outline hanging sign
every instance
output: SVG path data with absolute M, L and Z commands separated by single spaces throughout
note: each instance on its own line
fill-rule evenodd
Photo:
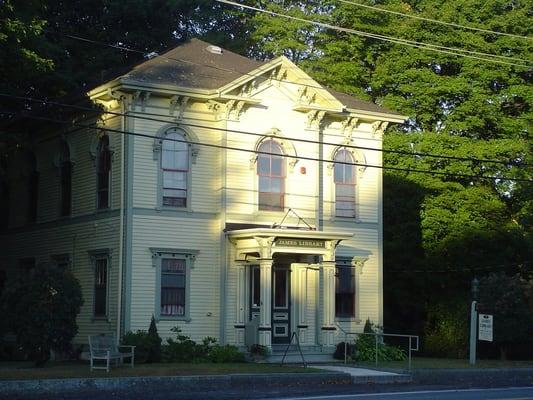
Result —
M 493 342 L 493 316 L 486 314 L 479 314 L 478 337 L 480 341 L 486 341 Z

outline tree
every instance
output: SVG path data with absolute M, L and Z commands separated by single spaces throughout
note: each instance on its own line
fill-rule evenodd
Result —
M 493 314 L 494 340 L 500 351 L 501 358 L 505 359 L 511 345 L 515 344 L 530 343 L 533 336 L 533 283 L 525 280 L 518 275 L 508 276 L 502 273 L 494 273 L 481 279 L 479 283 L 479 302 L 484 310 L 489 314 Z
M 78 330 L 76 318 L 83 303 L 80 284 L 70 271 L 44 262 L 29 272 L 22 273 L 7 284 L 2 296 L 0 303 L 6 331 L 15 333 L 18 343 L 38 367 L 43 365 L 50 359 L 50 350 L 61 352 L 67 352 L 70 348 L 71 339 L 75 336 Z
M 390 128 L 384 138 L 384 149 L 408 154 L 384 153 L 384 166 L 433 171 L 442 175 L 385 171 L 384 184 L 384 241 L 385 323 L 388 330 L 410 331 L 422 329 L 430 306 L 437 307 L 440 301 L 445 307 L 447 298 L 468 300 L 470 279 L 499 270 L 531 278 L 533 249 L 533 184 L 500 179 L 488 180 L 479 177 L 488 176 L 533 179 L 531 147 L 529 141 L 533 108 L 531 42 L 525 39 L 445 26 L 338 2 L 306 2 L 277 0 L 269 2 L 256 2 L 257 6 L 276 12 L 375 34 L 508 57 L 496 59 L 514 65 L 502 64 L 411 47 L 258 13 L 245 20 L 255 42 L 248 53 L 261 57 L 284 55 L 296 62 L 320 83 L 398 111 L 409 117 L 404 125 Z M 443 2 L 435 0 L 381 0 L 370 4 L 393 11 L 521 36 L 530 36 L 529 5 L 524 1 L 488 0 L 454 0 Z M 502 160 L 501 164 L 482 161 L 465 161 L 419 156 L 415 152 L 441 154 L 468 158 Z

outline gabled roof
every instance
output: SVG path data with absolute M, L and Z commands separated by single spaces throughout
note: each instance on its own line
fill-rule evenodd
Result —
M 208 51 L 208 47 L 214 47 L 210 44 L 194 38 L 159 56 L 139 64 L 126 74 L 119 77 L 130 82 L 146 83 L 168 85 L 194 89 L 214 90 L 223 87 L 240 78 L 244 77 L 260 67 L 269 63 L 254 60 L 224 49 L 220 54 Z M 348 109 L 402 116 L 399 113 L 392 111 L 368 101 L 357 99 L 350 95 L 324 87 L 327 91 Z
M 219 54 L 211 53 L 207 49 L 210 44 L 197 39 L 191 39 L 183 44 L 161 55 L 145 62 L 137 66 L 131 71 L 121 77 L 134 81 L 164 84 L 201 89 L 217 89 L 249 73 L 265 63 L 254 60 L 226 50 Z

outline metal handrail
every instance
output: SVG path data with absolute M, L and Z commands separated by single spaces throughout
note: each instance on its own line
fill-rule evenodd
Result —
M 290 340 L 284 353 L 283 357 L 281 361 L 280 366 L 283 366 L 286 355 L 292 343 L 294 337 L 295 339 L 296 337 L 296 344 L 300 354 L 302 361 L 303 367 L 306 368 L 307 366 L 303 353 L 300 346 L 299 337 L 297 333 L 298 332 L 293 332 L 291 336 Z
M 419 335 L 392 334 L 386 333 L 378 333 L 356 332 L 349 332 L 344 329 L 338 324 L 334 324 L 343 332 L 345 336 L 344 345 L 344 363 L 347 364 L 347 347 L 348 335 L 369 335 L 375 337 L 375 361 L 376 367 L 378 364 L 378 336 L 383 337 L 403 337 L 408 338 L 409 345 L 408 348 L 408 370 L 411 370 L 412 358 L 411 351 L 419 351 Z M 415 339 L 416 347 L 413 347 L 413 339 Z

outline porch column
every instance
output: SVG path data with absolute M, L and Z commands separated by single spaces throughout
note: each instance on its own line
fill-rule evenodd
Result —
M 335 313 L 335 261 L 322 261 L 321 265 L 322 269 L 322 284 L 323 288 L 322 309 L 322 324 L 321 328 L 322 344 L 324 346 L 335 346 L 334 340 L 336 328 L 334 323 Z
M 270 258 L 263 258 L 259 260 L 260 272 L 260 303 L 259 334 L 259 344 L 271 348 L 272 333 L 271 320 L 271 315 L 272 271 L 273 260 Z

